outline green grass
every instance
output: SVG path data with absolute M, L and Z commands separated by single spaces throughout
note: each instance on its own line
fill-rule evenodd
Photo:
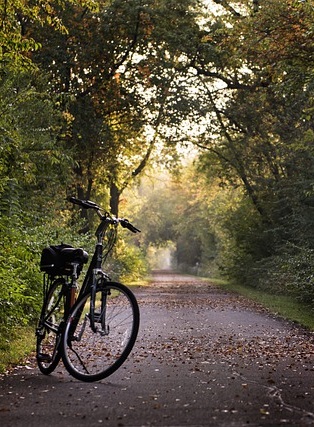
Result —
M 231 284 L 227 282 L 219 280 L 211 280 L 212 283 L 226 290 L 240 294 L 259 303 L 272 312 L 286 319 L 290 320 L 299 324 L 310 330 L 314 330 L 314 310 L 303 304 L 297 301 L 291 296 L 270 294 L 254 288 L 245 287 L 245 286 Z
M 34 351 L 35 347 L 35 337 L 34 328 L 28 327 L 21 327 L 13 333 L 8 336 L 0 330 L 0 373 L 4 372 L 11 367 L 15 366 L 21 363 Z

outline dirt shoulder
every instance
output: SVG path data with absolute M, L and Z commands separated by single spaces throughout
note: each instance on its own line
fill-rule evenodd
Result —
M 72 379 L 61 365 L 53 375 L 47 377 L 40 374 L 32 360 L 25 366 L 0 379 L 0 424 L 4 426 L 86 426 L 202 426 L 301 426 L 314 425 L 313 393 L 314 389 L 314 344 L 313 334 L 272 315 L 258 305 L 243 298 L 223 291 L 194 277 L 160 273 L 155 274 L 150 287 L 140 287 L 135 290 L 141 313 L 141 325 L 138 339 L 130 358 L 117 372 L 107 379 L 97 383 L 85 384 Z

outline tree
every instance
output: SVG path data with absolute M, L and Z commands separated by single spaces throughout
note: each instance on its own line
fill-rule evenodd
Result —
M 203 109 L 209 120 L 209 126 L 195 142 L 206 152 L 203 157 L 203 167 L 211 176 L 214 172 L 219 175 L 223 183 L 244 188 L 243 201 L 233 208 L 239 214 L 230 218 L 230 222 L 225 224 L 236 242 L 237 256 L 229 271 L 238 272 L 252 280 L 251 273 L 253 264 L 264 282 L 270 280 L 270 271 L 274 272 L 278 283 L 278 270 L 286 261 L 285 252 L 291 257 L 291 248 L 313 248 L 313 224 L 310 213 L 311 208 L 313 172 L 313 118 L 312 114 L 313 94 L 312 76 L 313 63 L 309 53 L 313 48 L 312 38 L 307 36 L 313 32 L 313 9 L 306 3 L 286 2 L 270 0 L 262 3 L 250 14 L 247 9 L 238 10 L 241 14 L 229 12 L 228 25 L 224 25 L 225 17 L 219 20 L 219 31 L 212 26 L 204 37 L 199 54 L 192 63 L 204 88 Z M 250 227 L 236 225 L 236 217 L 245 218 Z M 248 210 L 247 200 L 252 204 L 253 210 Z M 250 212 L 251 220 L 247 221 L 246 213 Z M 282 264 L 278 266 L 280 252 Z M 242 262 L 238 261 L 241 252 Z
M 140 0 L 128 2 L 118 0 L 99 4 L 99 11 L 83 8 L 75 4 L 60 12 L 62 23 L 67 29 L 67 33 L 55 32 L 51 29 L 29 28 L 30 34 L 40 41 L 43 48 L 33 54 L 33 60 L 48 71 L 51 78 L 51 90 L 59 94 L 62 108 L 72 121 L 66 140 L 76 154 L 74 171 L 76 176 L 74 186 L 79 195 L 88 198 L 100 188 L 103 183 L 109 192 L 111 209 L 117 214 L 119 197 L 124 189 L 143 169 L 149 160 L 158 141 L 161 128 L 171 121 L 179 119 L 169 115 L 169 91 L 174 82 L 175 64 L 181 54 L 177 41 L 188 42 L 185 23 L 193 24 L 194 14 L 188 11 L 197 3 L 191 0 L 186 0 L 180 4 L 161 1 L 142 4 Z M 148 128 L 153 137 L 146 138 Z M 168 15 L 166 20 L 164 15 L 167 9 Z M 173 26 L 167 25 L 172 20 Z M 170 94 L 173 98 L 174 88 Z
M 30 60 L 30 53 L 40 47 L 38 41 L 26 34 L 27 21 L 47 23 L 54 12 L 54 7 L 48 7 L 46 2 L 35 2 L 3 1 L 0 7 L 0 199 L 0 244 L 1 248 L 0 265 L 0 337 L 1 345 L 5 348 L 14 337 L 14 332 L 19 325 L 25 325 L 34 320 L 41 301 L 41 283 L 37 264 L 40 250 L 50 231 L 55 235 L 56 229 L 52 226 L 60 198 L 60 187 L 65 186 L 68 176 L 66 169 L 68 159 L 65 147 L 57 137 L 61 132 L 64 122 L 53 95 L 47 91 L 48 81 L 40 71 Z M 42 221 L 46 221 L 45 234 L 42 228 Z M 58 221 L 60 226 L 61 219 L 59 214 Z

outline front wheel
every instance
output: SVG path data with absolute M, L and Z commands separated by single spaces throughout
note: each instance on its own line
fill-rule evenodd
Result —
M 109 376 L 119 368 L 127 358 L 133 347 L 137 337 L 139 326 L 139 309 L 135 296 L 127 287 L 119 283 L 108 282 L 97 287 L 95 297 L 95 308 L 93 314 L 95 325 L 94 331 L 91 327 L 90 316 L 91 293 L 89 292 L 78 301 L 73 308 L 67 321 L 62 339 L 62 355 L 64 364 L 70 374 L 77 379 L 88 382 L 97 381 Z

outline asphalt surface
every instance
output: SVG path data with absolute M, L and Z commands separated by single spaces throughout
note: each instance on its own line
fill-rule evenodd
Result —
M 96 383 L 82 383 L 70 377 L 61 364 L 51 376 L 45 376 L 40 373 L 32 356 L 23 365 L 0 377 L 0 423 L 1 427 L 34 426 L 38 427 L 101 426 L 222 426 L 314 426 L 314 335 L 269 313 L 259 306 L 235 295 L 223 292 L 196 278 L 161 273 L 155 276 L 151 286 L 134 290 L 140 303 L 141 325 L 138 340 L 129 358 L 121 368 L 109 378 Z

